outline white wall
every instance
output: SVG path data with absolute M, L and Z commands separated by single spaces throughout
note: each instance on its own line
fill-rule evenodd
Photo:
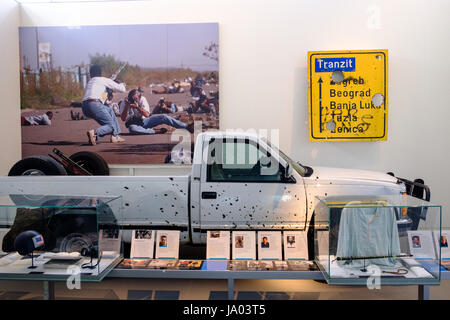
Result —
M 409 178 L 422 177 L 431 188 L 433 202 L 444 205 L 444 225 L 450 226 L 450 199 L 448 195 L 450 140 L 447 134 L 450 120 L 449 86 L 450 62 L 448 55 L 450 48 L 450 18 L 450 0 L 417 1 L 412 0 L 386 1 L 329 0 L 317 1 L 282 0 L 276 1 L 250 0 L 154 0 L 133 2 L 65 4 L 32 4 L 23 6 L 21 13 L 21 26 L 68 25 L 183 23 L 190 22 L 219 22 L 220 42 L 220 74 L 221 108 L 220 121 L 222 129 L 233 128 L 280 129 L 281 148 L 304 164 L 362 168 L 384 171 L 392 171 L 399 176 Z M 307 50 L 334 50 L 338 49 L 389 49 L 389 113 L 388 140 L 384 142 L 308 142 Z M 18 111 L 12 107 L 5 120 L 12 123 L 6 128 L 15 134 L 18 130 Z M 14 141 L 8 148 L 16 160 L 19 141 L 11 134 Z M 11 160 L 0 162 L 1 171 L 7 173 Z M 14 87 L 9 99 L 17 101 L 19 87 Z M 9 65 L 17 64 L 17 57 L 11 54 Z M 16 46 L 16 35 L 11 43 Z M 377 9 L 380 20 L 376 20 Z
M 18 4 L 13 0 L 3 0 L 0 5 L 0 35 L 1 57 L 2 64 L 0 75 L 0 107 L 2 120 L 0 127 L 0 143 L 1 147 L 0 156 L 0 174 L 7 174 L 10 168 L 17 160 L 21 158 L 21 143 L 20 120 L 20 91 L 19 68 L 19 47 L 18 28 L 20 21 L 20 14 Z

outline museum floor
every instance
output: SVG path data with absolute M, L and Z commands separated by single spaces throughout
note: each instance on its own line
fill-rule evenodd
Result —
M 118 299 L 141 300 L 206 300 L 227 299 L 227 282 L 223 280 L 191 280 L 169 279 L 130 279 L 106 278 L 100 283 L 81 283 L 81 290 L 68 290 L 63 282 L 57 282 L 55 286 L 55 293 L 56 299 L 101 299 L 114 300 Z M 333 286 L 310 280 L 235 280 L 235 299 L 240 300 L 250 299 L 255 300 L 319 300 L 336 299 L 340 300 L 369 299 L 392 299 L 413 300 L 417 299 L 418 291 L 418 286 L 404 286 L 398 287 L 390 286 L 382 287 L 378 290 L 370 290 L 365 287 Z M 0 300 L 32 300 L 43 299 L 43 287 L 41 281 L 0 281 Z M 430 300 L 450 300 L 450 281 L 442 281 L 440 286 L 430 286 Z

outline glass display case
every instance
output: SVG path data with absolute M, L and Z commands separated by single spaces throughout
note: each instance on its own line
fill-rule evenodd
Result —
M 314 222 L 314 249 L 315 261 L 329 284 L 350 285 L 428 285 L 439 284 L 441 273 L 440 261 L 441 257 L 441 250 L 434 238 L 441 236 L 441 206 L 406 195 L 388 195 L 384 196 L 346 196 L 318 197 L 319 201 L 315 209 Z
M 35 280 L 63 280 L 79 276 L 79 281 L 100 281 L 123 259 L 121 229 L 118 223 L 121 219 L 122 211 L 122 197 L 94 197 L 66 196 L 14 195 L 0 195 L 0 231 L 1 255 L 0 262 L 0 279 Z

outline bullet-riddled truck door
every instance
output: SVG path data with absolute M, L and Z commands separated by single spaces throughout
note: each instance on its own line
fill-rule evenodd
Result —
M 287 178 L 285 172 L 286 163 L 266 145 L 262 145 L 261 141 L 245 138 L 213 138 L 208 142 L 207 155 L 207 164 L 203 166 L 201 179 L 200 196 L 201 207 L 200 218 L 201 230 L 230 228 L 243 229 L 253 228 L 262 229 L 272 229 L 280 226 L 298 228 L 304 225 L 306 208 L 306 203 L 303 180 L 298 174 Z

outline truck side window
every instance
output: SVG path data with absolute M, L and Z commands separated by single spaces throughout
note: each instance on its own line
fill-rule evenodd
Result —
M 282 178 L 282 174 L 279 163 L 273 158 L 266 154 L 266 150 L 260 149 L 255 142 L 247 140 L 227 139 L 222 140 L 216 140 L 211 142 L 208 160 L 207 171 L 207 181 L 212 182 L 281 182 Z

